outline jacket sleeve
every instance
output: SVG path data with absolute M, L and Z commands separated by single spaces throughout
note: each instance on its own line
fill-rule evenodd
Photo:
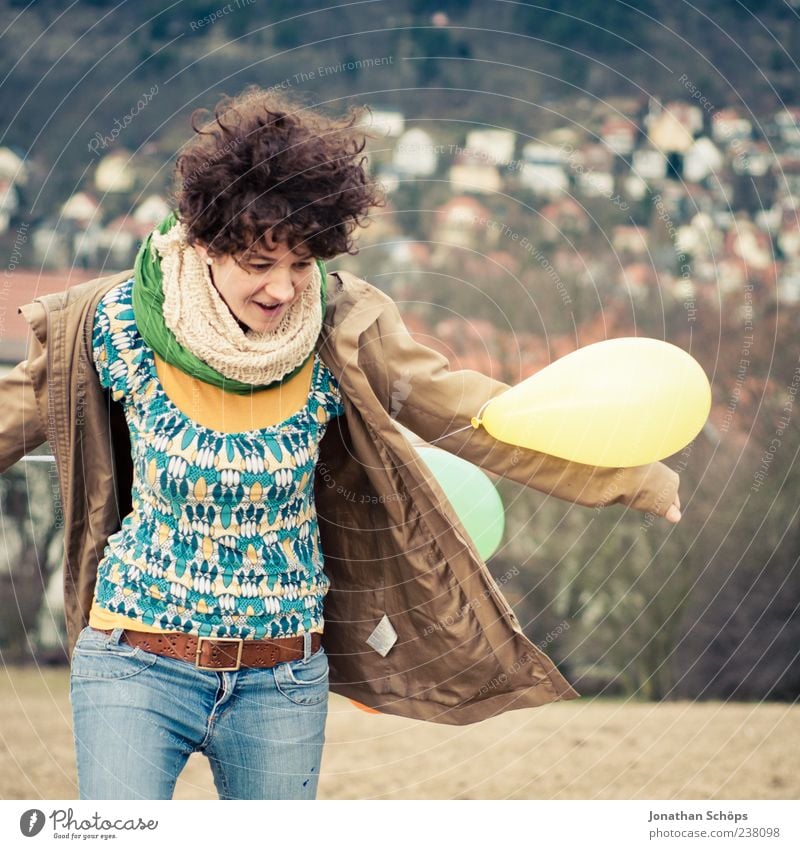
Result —
M 510 445 L 494 438 L 482 427 L 472 428 L 471 421 L 485 402 L 508 390 L 509 386 L 473 370 L 451 370 L 444 356 L 413 339 L 402 320 L 396 305 L 389 299 L 375 323 L 362 337 L 358 361 L 372 366 L 370 372 L 376 376 L 376 391 L 392 418 L 421 437 L 487 470 L 543 492 L 581 505 L 595 507 L 616 503 L 663 516 L 674 500 L 679 484 L 679 475 L 660 462 L 632 468 L 605 468 L 576 463 L 526 448 Z
M 14 367 L 10 372 L 0 378 L 0 473 L 4 472 L 22 457 L 46 441 L 47 437 L 35 387 L 46 386 L 46 351 L 34 333 L 30 333 L 27 358 Z

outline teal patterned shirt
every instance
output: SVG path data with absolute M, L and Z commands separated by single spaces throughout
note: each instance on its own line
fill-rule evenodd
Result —
M 201 636 L 278 637 L 323 630 L 323 599 L 331 582 L 325 574 L 313 493 L 318 446 L 330 419 L 343 413 L 340 391 L 334 376 L 315 353 L 308 404 L 281 424 L 239 433 L 218 432 L 193 421 L 169 399 L 159 379 L 153 352 L 140 336 L 133 317 L 131 279 L 110 290 L 99 303 L 93 327 L 93 358 L 102 384 L 123 406 L 129 427 L 134 473 L 131 513 L 124 518 L 120 530 L 109 537 L 99 569 L 94 601 L 102 608 L 147 625 Z

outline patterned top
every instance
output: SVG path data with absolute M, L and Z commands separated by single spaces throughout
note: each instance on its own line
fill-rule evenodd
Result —
M 209 428 L 188 417 L 167 395 L 156 370 L 156 356 L 135 327 L 130 280 L 110 290 L 99 303 L 93 329 L 93 355 L 101 383 L 123 405 L 130 432 L 134 475 L 131 511 L 118 531 L 109 538 L 98 571 L 94 605 L 105 612 L 120 614 L 153 630 L 178 631 L 202 636 L 279 637 L 323 629 L 323 599 L 331 581 L 325 576 L 313 495 L 313 478 L 319 443 L 331 418 L 343 413 L 338 383 L 315 353 L 310 388 L 306 405 L 281 423 L 250 431 L 226 432 Z

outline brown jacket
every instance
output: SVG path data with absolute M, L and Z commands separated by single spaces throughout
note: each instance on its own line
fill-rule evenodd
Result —
M 674 499 L 679 477 L 663 464 L 620 470 L 584 466 L 499 442 L 482 429 L 465 428 L 483 403 L 509 387 L 472 370 L 450 371 L 445 358 L 411 338 L 392 299 L 365 281 L 343 271 L 330 277 L 329 301 L 317 350 L 340 383 L 346 414 L 331 422 L 321 444 L 314 489 L 326 569 L 332 582 L 325 604 L 324 646 L 330 658 L 331 690 L 387 713 L 453 725 L 472 723 L 508 710 L 579 697 L 546 655 L 524 636 L 515 617 L 439 487 L 396 422 L 430 442 L 451 433 L 436 444 L 485 469 L 587 507 L 618 502 L 662 515 Z M 19 309 L 32 328 L 27 359 L 0 381 L 0 473 L 46 440 L 55 454 L 61 488 L 56 519 L 64 525 L 64 592 L 69 654 L 89 615 L 98 563 L 108 539 L 131 509 L 132 464 L 128 431 L 122 408 L 100 385 L 91 358 L 91 326 L 97 303 L 106 290 L 131 277 L 130 270 L 36 299 Z

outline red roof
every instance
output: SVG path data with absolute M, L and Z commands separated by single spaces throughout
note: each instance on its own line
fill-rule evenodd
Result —
M 43 271 L 27 269 L 17 269 L 6 277 L 7 283 L 4 320 L 0 337 L 0 361 L 15 364 L 25 358 L 28 343 L 29 325 L 18 311 L 18 307 L 31 301 L 40 296 L 64 291 L 77 284 L 99 276 L 113 274 L 112 270 L 99 271 L 76 268 L 69 268 L 62 271 Z

